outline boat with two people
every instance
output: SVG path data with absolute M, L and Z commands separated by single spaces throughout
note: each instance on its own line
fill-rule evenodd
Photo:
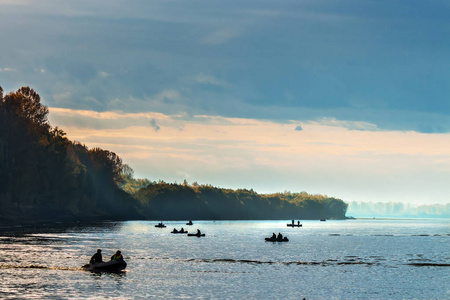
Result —
M 297 223 L 293 222 L 295 221 L 293 219 L 292 222 L 287 224 L 288 227 L 302 227 L 302 225 L 298 219 Z
M 201 232 L 198 228 L 197 231 L 195 234 L 189 234 L 188 232 L 187 236 L 193 236 L 200 237 L 204 237 L 205 235 L 206 234 L 202 233 Z
M 179 230 L 178 231 L 175 227 L 171 232 L 171 233 L 178 234 L 187 234 L 188 232 L 189 231 L 185 231 L 183 227 Z
M 287 242 L 290 240 L 286 237 L 282 237 L 284 236 L 280 233 L 279 232 L 278 237 L 274 232 L 271 237 L 267 238 L 265 238 L 265 241 L 272 242 Z
M 101 250 L 102 249 L 98 249 L 96 254 L 93 255 L 91 259 L 89 264 L 82 266 L 83 269 L 87 271 L 98 272 L 111 272 L 111 273 L 123 271 L 127 266 L 127 264 L 124 260 L 120 250 L 119 250 L 112 256 L 110 261 L 104 262 L 102 261 Z

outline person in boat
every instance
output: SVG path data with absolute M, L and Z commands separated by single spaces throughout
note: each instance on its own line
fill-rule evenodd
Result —
M 298 221 L 297 223 L 298 227 L 300 225 L 300 221 Z
M 275 233 L 273 233 L 271 239 L 276 239 L 277 238 Z
M 101 251 L 102 251 L 101 249 L 97 249 L 97 252 L 91 257 L 90 264 L 95 264 L 103 262 L 102 257 Z
M 174 233 L 178 233 L 178 231 L 175 227 L 172 232 Z
M 292 225 L 294 225 L 294 220 L 292 220 Z
M 181 233 L 184 233 L 184 229 L 183 226 L 180 230 Z
M 111 260 L 119 261 L 123 261 L 123 255 L 122 257 L 121 252 L 122 251 L 118 250 L 117 251 L 111 258 Z
M 277 237 L 278 240 L 282 240 L 283 238 L 282 234 L 280 232 Z
M 189 225 L 193 225 L 193 224 L 192 220 L 188 220 L 190 221 L 186 224 Z
M 196 235 L 197 233 L 197 235 L 201 235 L 201 232 L 198 228 L 197 231 Z

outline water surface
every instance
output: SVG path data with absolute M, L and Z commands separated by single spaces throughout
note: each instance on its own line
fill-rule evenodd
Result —
M 39 230 L 30 233 L 6 232 L 0 237 L 0 272 L 3 283 L 0 287 L 0 299 L 107 298 L 146 299 L 164 298 L 174 299 L 199 298 L 240 299 L 244 298 L 303 299 L 450 299 L 450 220 L 376 220 L 318 221 L 304 221 L 302 228 L 288 228 L 285 221 L 194 221 L 194 226 L 186 226 L 184 222 L 166 222 L 167 228 L 154 228 L 158 222 L 144 221 L 113 222 Z M 121 250 L 128 264 L 126 272 L 115 274 L 86 272 L 80 268 L 98 248 L 102 248 L 105 260 L 117 250 Z M 175 226 L 178 230 L 182 227 L 192 232 L 198 228 L 207 235 L 200 238 L 170 233 Z M 287 243 L 264 242 L 264 238 L 274 233 L 286 235 L 291 240 Z

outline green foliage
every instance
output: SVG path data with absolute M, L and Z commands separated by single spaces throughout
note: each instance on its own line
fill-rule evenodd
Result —
M 131 195 L 135 194 L 138 190 L 147 186 L 151 182 L 147 179 L 136 179 L 133 177 L 134 173 L 133 169 L 128 165 L 124 163 L 122 173 L 122 182 L 120 183 L 120 187 L 126 192 Z
M 190 186 L 185 182 L 181 185 L 162 182 L 153 182 L 137 191 L 134 195 L 143 205 L 143 214 L 149 218 L 158 219 L 262 219 L 345 219 L 347 204 L 341 200 L 321 195 L 311 195 L 304 192 L 300 193 L 281 193 L 266 195 L 258 194 L 252 190 L 243 189 L 233 190 L 214 187 L 210 185 L 200 185 L 196 182 Z
M 117 183 L 122 182 L 122 161 L 115 153 L 97 148 L 89 150 L 84 145 L 68 140 L 63 130 L 51 127 L 47 120 L 48 108 L 40 103 L 40 96 L 33 90 L 28 87 L 24 87 L 15 92 L 5 95 L 0 87 L 0 203 L 2 207 L 0 218 L 11 219 L 17 217 L 24 219 L 45 218 L 53 218 L 57 219 L 66 218 L 78 219 L 88 217 L 121 218 L 137 216 L 135 207 L 137 203 L 133 198 L 118 188 Z
M 344 219 L 348 205 L 341 200 L 321 195 L 311 195 L 304 192 L 298 193 L 287 192 L 267 195 L 258 194 L 252 190 L 243 189 L 235 190 L 218 188 L 210 185 L 200 185 L 195 181 L 191 186 L 185 181 L 181 184 L 171 184 L 163 182 L 151 182 L 145 179 L 134 179 L 131 167 L 123 164 L 119 156 L 112 152 L 98 148 L 89 149 L 84 145 L 68 140 L 63 130 L 57 127 L 53 128 L 47 121 L 48 108 L 40 103 L 40 97 L 32 88 L 24 87 L 15 92 L 4 95 L 0 86 L 0 202 L 2 209 L 0 213 L 0 220 L 17 218 L 30 219 L 52 218 L 56 219 L 69 218 L 75 219 L 88 218 L 119 218 L 126 219 L 142 217 L 153 219 L 321 219 L 325 218 Z

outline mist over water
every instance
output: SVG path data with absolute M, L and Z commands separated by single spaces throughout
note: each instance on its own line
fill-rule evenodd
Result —
M 389 218 L 445 218 L 450 219 L 450 203 L 444 204 L 427 204 L 416 205 L 408 203 L 396 202 L 350 202 L 347 211 L 347 216 L 352 216 L 358 218 L 386 217 Z
M 349 220 L 345 221 L 304 221 L 302 228 L 288 228 L 285 221 L 194 221 L 194 226 L 186 226 L 184 222 L 166 222 L 167 228 L 154 228 L 156 222 L 144 221 L 108 222 L 86 226 L 62 227 L 26 233 L 3 233 L 0 238 L 0 272 L 3 283 L 0 288 L 0 298 L 6 299 L 85 298 L 166 299 L 201 298 L 240 299 L 244 298 L 257 299 L 265 298 L 276 299 L 362 299 L 445 299 L 450 297 L 449 277 L 450 257 L 450 225 L 448 220 Z M 119 248 L 128 264 L 126 271 L 116 274 L 87 272 L 81 269 L 98 248 L 102 248 L 105 261 Z M 207 235 L 201 238 L 169 233 L 173 229 L 183 227 L 192 232 L 198 228 Z M 289 238 L 289 243 L 271 243 L 263 240 L 273 233 L 281 233 Z

